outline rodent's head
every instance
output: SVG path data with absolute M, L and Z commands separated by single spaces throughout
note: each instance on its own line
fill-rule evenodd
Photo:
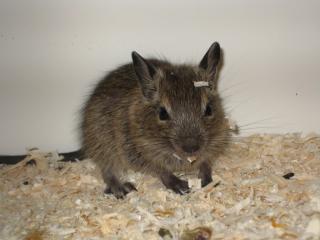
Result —
M 140 118 L 144 125 L 144 128 L 160 142 L 172 149 L 172 152 L 181 157 L 186 157 L 195 156 L 204 151 L 212 151 L 220 146 L 228 135 L 228 130 L 225 125 L 225 116 L 221 101 L 217 91 L 217 86 L 216 77 L 220 60 L 221 51 L 219 44 L 215 42 L 211 46 L 203 58 L 198 66 L 182 65 L 173 65 L 167 62 L 163 62 L 155 60 L 147 60 L 142 57 L 136 52 L 132 52 L 133 66 L 139 81 L 145 103 Z

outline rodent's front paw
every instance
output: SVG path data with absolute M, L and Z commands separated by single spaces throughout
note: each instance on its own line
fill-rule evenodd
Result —
M 201 187 L 205 187 L 206 186 L 213 181 L 211 175 L 206 175 L 208 176 L 204 176 L 201 180 Z
M 165 186 L 170 189 L 174 191 L 174 192 L 182 195 L 190 192 L 190 188 L 188 186 L 188 182 L 180 179 L 172 174 L 173 175 L 166 176 L 161 178 L 162 181 Z
M 172 190 L 182 195 L 190 192 L 190 189 L 188 185 L 188 182 L 184 180 L 180 180 L 179 178 L 179 181 L 174 184 Z
M 106 194 L 112 194 L 118 199 L 123 199 L 129 192 L 133 191 L 137 191 L 137 190 L 133 184 L 129 182 L 127 182 L 123 184 L 113 184 L 113 185 L 108 187 L 104 192 Z

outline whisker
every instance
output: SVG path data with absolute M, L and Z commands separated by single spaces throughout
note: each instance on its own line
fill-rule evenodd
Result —
M 247 98 L 243 100 L 238 101 L 237 100 L 238 104 L 234 105 L 231 107 L 226 106 L 226 108 L 225 106 L 227 112 L 230 113 L 236 109 L 240 106 L 249 102 L 250 102 L 251 99 L 249 98 Z
M 242 82 L 238 82 L 231 85 L 223 89 L 219 90 L 219 93 L 222 94 L 230 90 L 235 88 L 236 87 L 241 85 L 245 83 L 244 81 L 240 81 Z
M 279 129 L 279 127 L 269 126 L 258 126 L 254 127 L 242 128 L 240 128 L 241 133 L 243 131 L 253 130 L 266 129 Z
M 259 123 L 263 123 L 261 122 L 274 119 L 274 117 L 267 117 L 269 118 L 265 118 L 251 122 L 245 123 L 247 124 L 239 125 L 237 126 L 241 129 L 243 127 Z

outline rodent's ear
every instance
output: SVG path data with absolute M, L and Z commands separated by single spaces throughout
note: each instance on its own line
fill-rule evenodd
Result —
M 156 71 L 155 67 L 140 55 L 137 52 L 133 51 L 132 54 L 133 66 L 141 87 L 143 95 L 148 99 L 151 100 L 156 92 L 156 89 L 153 77 L 155 76 Z
M 219 43 L 218 42 L 214 42 L 210 47 L 208 51 L 207 51 L 205 55 L 202 59 L 199 65 L 199 67 L 205 70 L 208 74 L 210 79 L 209 81 L 214 81 L 217 70 L 219 64 L 221 52 Z

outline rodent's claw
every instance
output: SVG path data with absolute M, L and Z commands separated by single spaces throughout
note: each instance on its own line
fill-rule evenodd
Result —
M 182 195 L 183 195 L 190 192 L 190 187 L 189 189 L 188 183 L 187 181 L 181 180 L 182 181 L 178 184 L 180 185 L 177 185 L 177 189 L 178 191 L 173 190 L 176 192 Z
M 118 199 L 123 199 L 129 192 L 133 191 L 137 191 L 136 187 L 131 183 L 129 182 L 127 182 L 123 184 L 115 184 L 105 189 L 104 193 L 107 194 L 112 194 Z
M 188 182 L 184 180 L 179 179 L 179 178 L 172 174 L 173 175 L 165 176 L 167 177 L 162 177 L 161 179 L 164 185 L 168 188 L 172 190 L 176 193 L 183 195 L 190 192 L 190 189 L 188 185 Z
M 130 182 L 126 182 L 123 184 L 126 189 L 128 189 L 128 192 L 135 191 L 137 191 L 136 187 Z

